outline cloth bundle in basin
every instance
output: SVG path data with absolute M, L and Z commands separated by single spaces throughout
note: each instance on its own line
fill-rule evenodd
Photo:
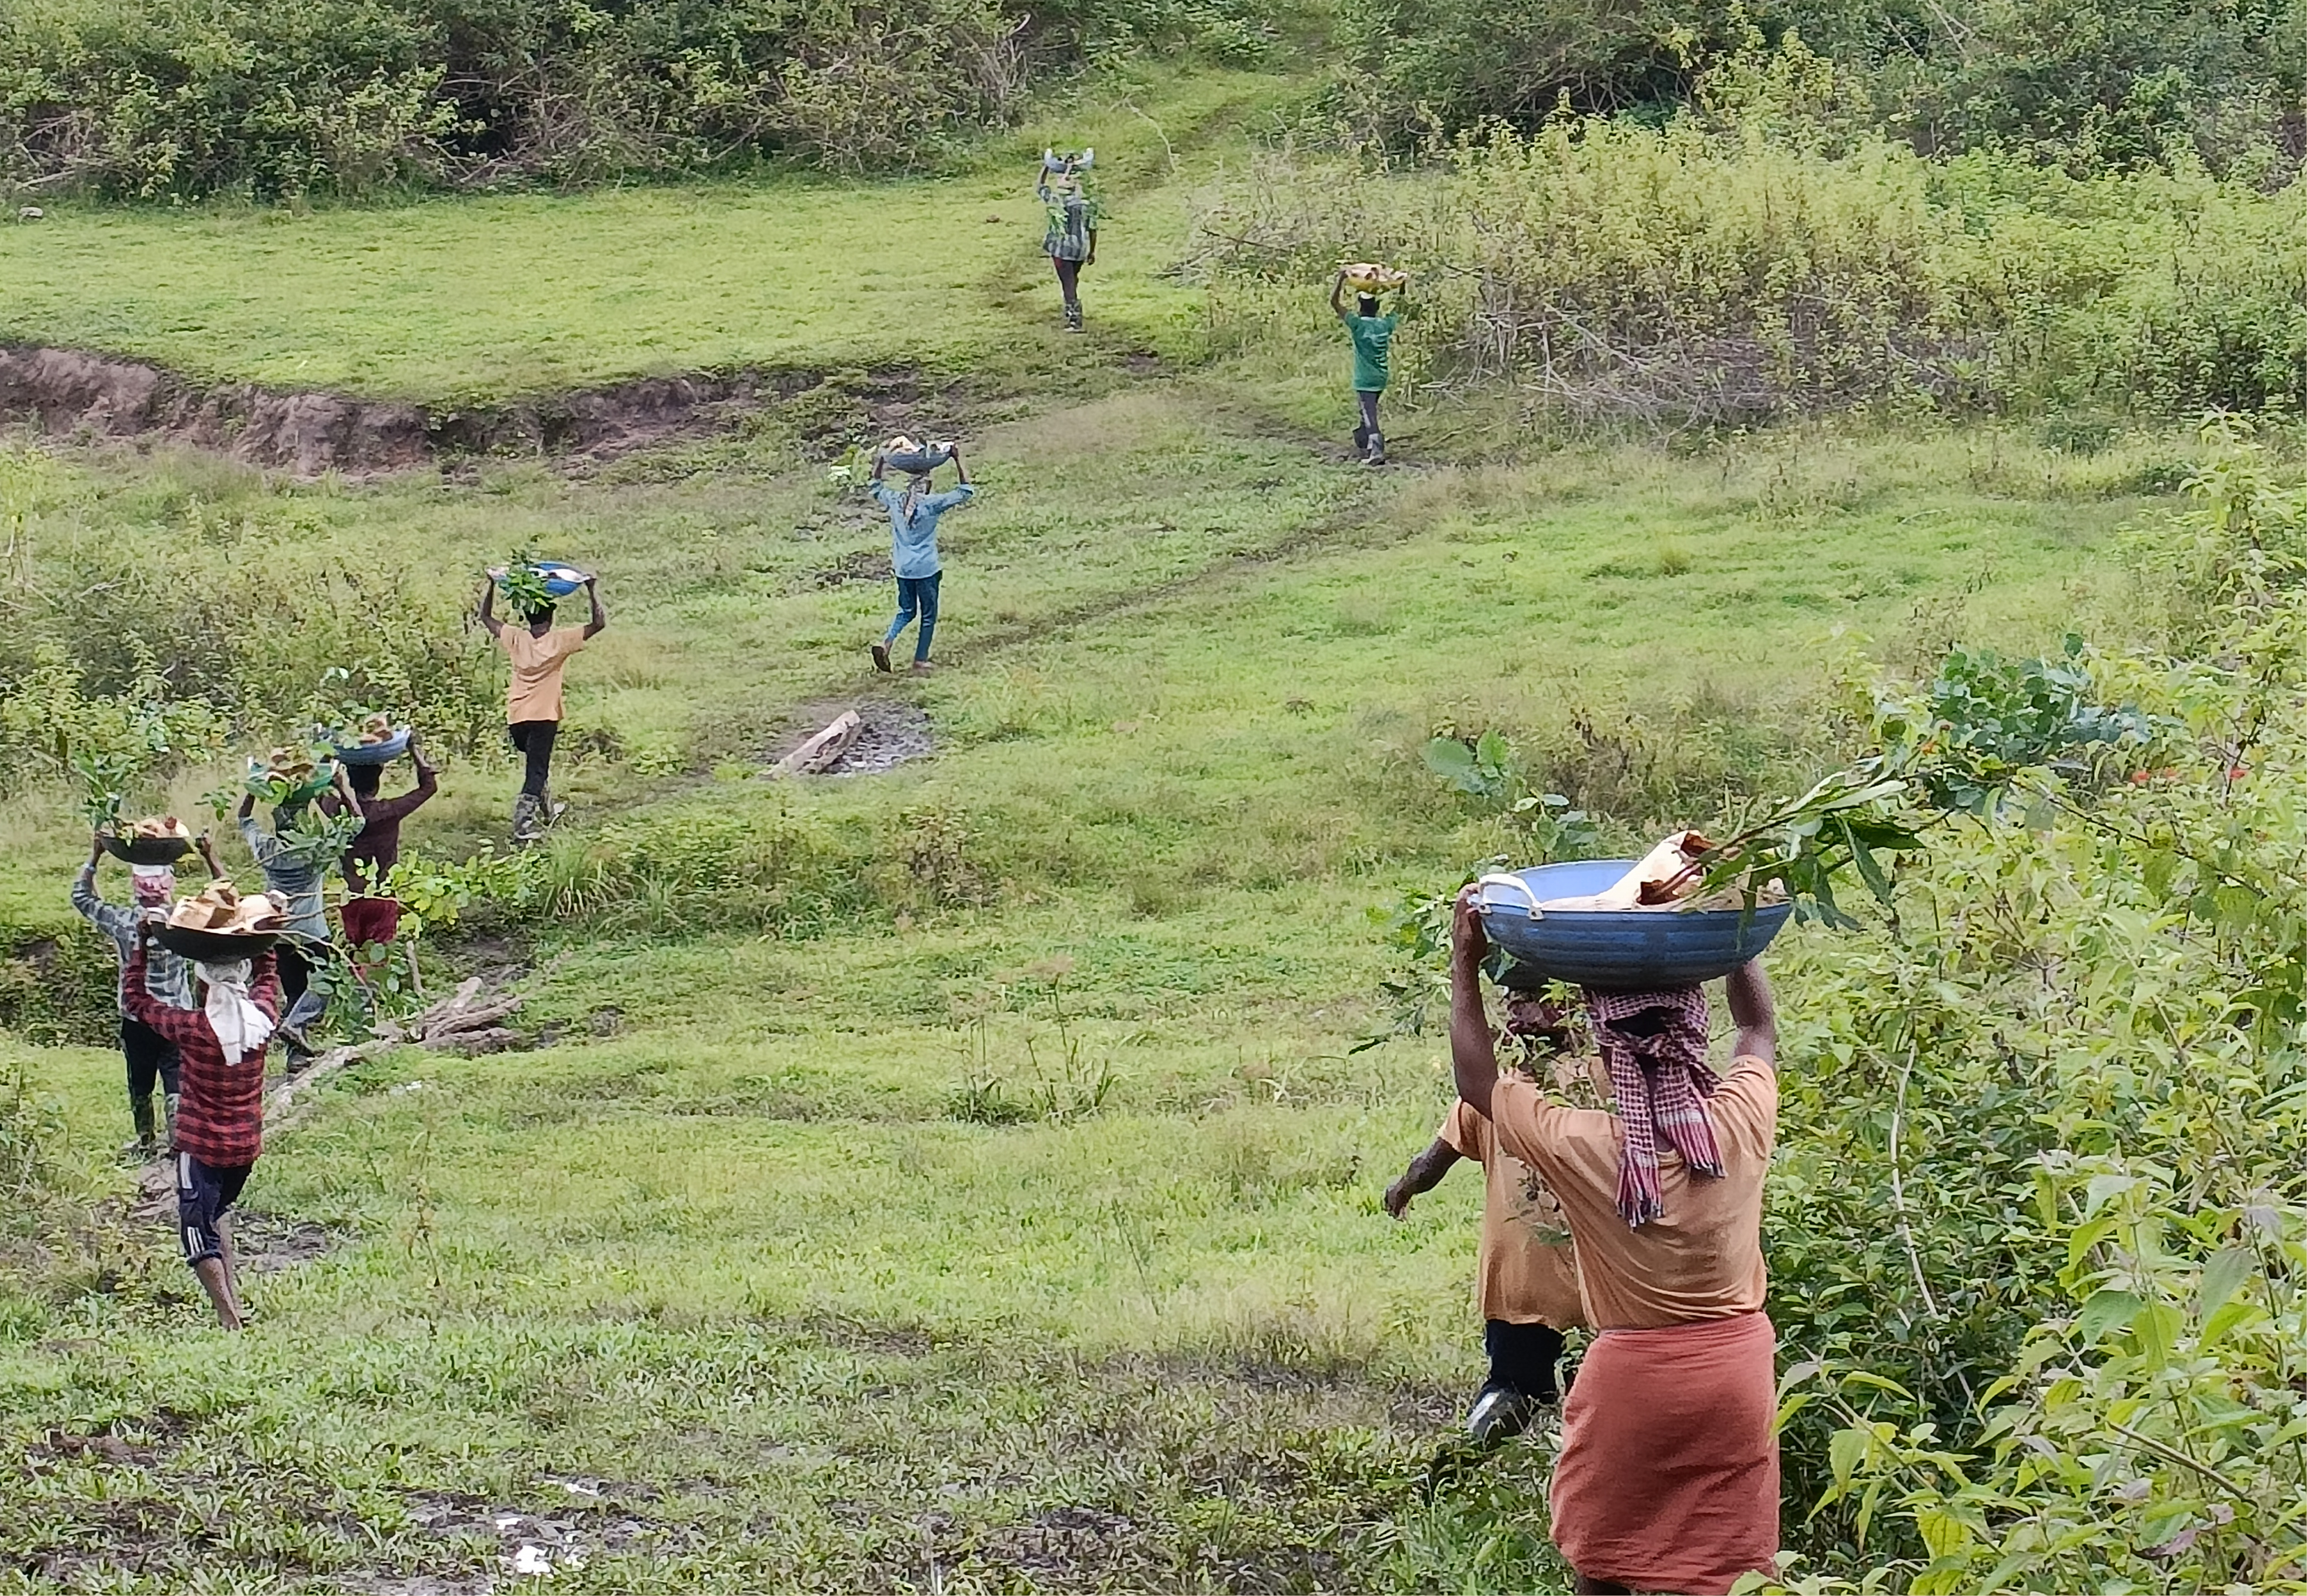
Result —
M 1792 905 L 1771 894 L 1751 905 L 1714 899 L 1694 907 L 1683 896 L 1694 874 L 1688 867 L 1705 843 L 1694 833 L 1671 837 L 1644 861 L 1608 860 L 1556 864 L 1482 878 L 1477 888 L 1485 931 L 1491 941 L 1527 970 L 1554 980 L 1602 991 L 1641 991 L 1689 984 L 1720 978 L 1764 950 L 1791 916 Z

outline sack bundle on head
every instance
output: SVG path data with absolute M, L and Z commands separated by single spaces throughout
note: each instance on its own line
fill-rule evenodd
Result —
M 1410 279 L 1407 273 L 1377 262 L 1357 262 L 1345 265 L 1342 268 L 1348 287 L 1360 293 L 1372 295 L 1405 286 Z
M 1094 156 L 1093 148 L 1085 148 L 1076 154 L 1061 154 L 1046 146 L 1043 159 L 1043 170 L 1049 174 L 1077 174 L 1090 170 L 1093 167 Z

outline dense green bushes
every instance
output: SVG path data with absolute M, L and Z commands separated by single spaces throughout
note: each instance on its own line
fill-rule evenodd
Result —
M 1344 0 L 1340 17 L 1346 59 L 1334 94 L 1342 122 L 1356 136 L 1397 146 L 1502 118 L 1527 131 L 1559 109 L 1585 114 L 1637 109 L 1655 117 L 1691 105 L 1760 52 L 1798 39 L 1834 64 L 1840 111 L 1935 153 L 1990 147 L 2029 150 L 2080 171 L 2198 157 L 2220 166 L 2275 161 L 2294 168 L 2303 152 L 2300 97 L 2307 13 L 2288 0 L 2201 6 L 2165 0 L 1767 0 L 1762 4 L 1495 8 L 1456 0 Z
M 81 758 L 92 751 L 130 756 L 132 780 L 215 758 L 233 738 L 279 739 L 330 719 L 346 703 L 372 703 L 413 719 L 442 748 L 470 749 L 502 724 L 501 670 L 485 638 L 466 623 L 467 572 L 372 539 L 351 559 L 296 501 L 242 482 L 211 500 L 184 482 L 161 481 L 148 493 L 107 493 L 35 449 L 0 447 L 0 532 L 17 563 L 0 576 L 11 622 L 0 638 L 0 794 L 81 777 Z
M 16 177 L 122 194 L 364 193 L 386 184 L 535 177 L 562 183 L 702 166 L 739 155 L 787 151 L 841 167 L 917 158 L 942 135 L 1006 113 L 1023 82 L 1016 24 L 988 0 L 939 0 L 899 20 L 858 4 L 801 4 L 772 0 L 708 4 L 657 0 L 596 8 L 579 0 L 164 0 L 147 5 L 91 0 L 33 0 L 0 14 L 0 160 Z
M 1322 292 L 1337 262 L 1379 254 L 1414 272 L 1413 323 L 1396 348 L 1411 382 L 1430 387 L 1505 379 L 1556 418 L 1733 425 L 1853 406 L 1998 409 L 2077 406 L 2167 414 L 2307 401 L 2307 193 L 2267 193 L 2192 166 L 2085 178 L 1986 152 L 1939 162 L 1870 135 L 1833 149 L 1791 136 L 1760 111 L 1718 127 L 1685 119 L 1657 130 L 1623 120 L 1557 121 L 1529 138 L 1505 131 L 1454 147 L 1443 166 L 1405 173 L 1286 150 L 1265 157 L 1208 205 L 1195 262 L 1211 281 L 1217 325 L 1245 347 L 1323 314 Z
M 385 186 L 539 180 L 567 184 L 779 155 L 847 170 L 917 163 L 956 137 L 1005 119 L 1018 107 L 1031 65 L 1150 43 L 1240 57 L 1263 48 L 1265 12 L 1251 0 L 1081 0 L 1032 13 L 998 0 L 936 0 L 898 12 L 855 0 L 27 0 L 0 10 L 0 178 L 120 195 L 366 193 Z
M 2307 1588 L 2307 896 L 2298 873 L 2307 768 L 2307 494 L 2223 424 L 2188 512 L 2130 540 L 2133 614 L 2176 647 L 2088 661 L 2097 697 L 2134 708 L 2119 748 L 2016 774 L 2003 799 L 1929 833 L 1928 853 L 1900 857 L 1888 912 L 1861 929 L 1785 938 L 1771 960 L 1784 991 L 1780 1153 L 1768 1196 L 1767 1247 L 1787 1397 L 1787 1542 L 1805 1556 L 1788 1582 L 1796 1592 L 2297 1592 Z M 1976 658 L 1923 692 L 1886 689 L 1874 724 L 1887 745 L 2003 752 L 2042 707 L 2023 670 L 1980 671 Z M 1527 1510 L 1501 1505 L 1502 1533 Z

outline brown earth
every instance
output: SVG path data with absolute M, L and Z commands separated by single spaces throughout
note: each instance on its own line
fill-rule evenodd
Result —
M 0 344 L 0 422 L 24 422 L 56 436 L 172 443 L 210 450 L 247 464 L 310 477 L 328 473 L 367 476 L 459 456 L 510 454 L 602 460 L 648 446 L 722 430 L 754 410 L 810 397 L 801 430 L 811 436 L 838 431 L 847 423 L 907 417 L 925 395 L 918 373 L 904 369 L 827 379 L 822 373 L 755 370 L 644 378 L 499 406 L 451 408 L 317 391 L 281 391 L 247 383 L 205 385 L 145 362 L 75 350 Z

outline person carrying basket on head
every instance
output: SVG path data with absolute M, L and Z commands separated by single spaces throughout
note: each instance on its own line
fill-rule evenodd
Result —
M 870 478 L 871 493 L 889 511 L 893 538 L 892 555 L 897 590 L 897 609 L 883 639 L 870 646 L 876 670 L 891 671 L 891 651 L 903 630 L 918 618 L 913 671 L 928 673 L 932 639 L 939 616 L 941 562 L 935 537 L 942 513 L 972 502 L 974 493 L 958 443 L 917 445 L 901 437 L 875 454 Z M 931 470 L 949 459 L 959 479 L 955 488 L 942 493 L 931 492 Z M 891 485 L 884 474 L 894 468 L 906 477 L 903 485 Z
M 1351 379 L 1360 417 L 1352 436 L 1367 464 L 1376 467 L 1385 463 L 1385 443 L 1378 415 L 1379 399 L 1390 384 L 1390 349 L 1400 323 L 1401 296 L 1407 291 L 1407 275 L 1383 268 L 1366 266 L 1342 268 L 1334 282 L 1329 304 L 1351 339 L 1354 355 Z M 1380 295 L 1390 290 L 1396 296 L 1396 311 L 1385 313 Z M 1343 299 L 1351 281 L 1356 291 L 1356 307 L 1349 312 Z
M 1725 1596 L 1747 1573 L 1773 1574 L 1780 1526 L 1774 1328 L 1763 1308 L 1767 1274 L 1761 1242 L 1762 1190 L 1774 1145 L 1777 1111 L 1775 1007 L 1770 983 L 1756 960 L 1734 969 L 1725 982 L 1734 1031 L 1733 1064 L 1720 1076 L 1709 1067 L 1707 1004 L 1698 984 L 1642 991 L 1588 991 L 1585 1003 L 1615 1101 L 1611 1111 L 1569 1107 L 1532 1081 L 1499 1072 L 1480 984 L 1488 943 L 1475 887 L 1457 900 L 1453 929 L 1451 1042 L 1454 1077 L 1462 1100 L 1495 1124 L 1499 1146 L 1537 1170 L 1558 1201 L 1574 1240 L 1585 1314 L 1596 1331 L 1565 1406 L 1561 1446 L 1549 1491 L 1553 1535 L 1583 1592 L 1676 1592 L 1689 1596 Z
M 511 837 L 516 845 L 531 843 L 559 811 L 551 802 L 548 785 L 551 762 L 564 708 L 562 679 L 567 662 L 605 628 L 607 619 L 595 576 L 584 575 L 580 583 L 589 603 L 589 618 L 582 629 L 555 629 L 556 605 L 551 599 L 532 596 L 524 602 L 519 625 L 506 625 L 494 612 L 499 582 L 509 573 L 501 570 L 490 571 L 479 599 L 478 621 L 508 656 L 512 665 L 507 699 L 508 736 L 525 760 L 524 781 L 512 812 Z
M 116 997 L 120 1042 L 135 1138 L 123 1152 L 148 1161 L 166 1150 L 176 1113 L 180 1088 L 177 1049 L 165 1035 L 134 1016 L 130 1000 L 128 967 L 137 954 L 143 911 L 165 907 L 176 894 L 176 878 L 167 864 L 133 864 L 133 908 L 106 903 L 96 888 L 97 870 L 107 852 L 103 831 L 94 837 L 90 855 L 78 873 L 70 893 L 71 906 L 112 943 L 121 968 Z M 188 1010 L 193 1006 L 188 961 L 164 948 L 155 948 L 146 957 L 143 981 L 149 997 L 175 1009 Z M 205 832 L 195 842 L 212 878 L 224 876 Z M 154 1098 L 158 1087 L 162 1117 L 156 1122 Z
M 351 894 L 339 910 L 345 941 L 359 968 L 365 972 L 379 966 L 399 931 L 403 905 L 385 894 L 385 881 L 399 857 L 402 824 L 407 817 L 438 793 L 438 770 L 427 758 L 416 735 L 411 731 L 404 745 L 414 764 L 416 785 L 407 792 L 391 799 L 382 796 L 382 780 L 388 760 L 346 759 L 344 766 L 363 826 L 341 857 L 341 870 Z M 340 813 L 345 801 L 332 793 L 320 800 L 325 812 Z
M 139 926 L 140 935 L 125 970 L 129 1014 L 166 1038 L 180 1053 L 182 1092 L 171 1140 L 182 1249 L 225 1329 L 236 1332 L 244 1326 L 229 1211 L 239 1197 L 262 1151 L 265 1050 L 280 1012 L 281 992 L 273 950 L 257 952 L 249 959 L 198 963 L 203 1000 L 199 1008 L 178 1008 L 150 992 L 148 961 L 158 955 L 149 940 L 158 908 Z
M 1035 192 L 1047 210 L 1042 250 L 1051 260 L 1061 292 L 1066 330 L 1077 333 L 1084 330 L 1084 317 L 1078 292 L 1079 273 L 1095 262 L 1101 206 L 1087 191 L 1084 176 L 1093 166 L 1093 150 L 1086 149 L 1076 154 L 1063 155 L 1045 149 Z

